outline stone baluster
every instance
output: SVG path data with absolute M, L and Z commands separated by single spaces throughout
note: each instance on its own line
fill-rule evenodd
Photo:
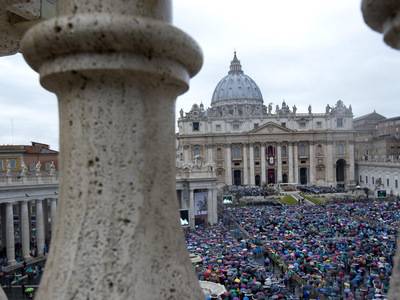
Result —
M 30 232 L 29 219 L 28 206 L 28 202 L 23 200 L 20 204 L 20 214 L 21 234 L 22 254 L 24 259 L 26 260 L 30 258 Z
M 15 246 L 14 225 L 13 204 L 11 203 L 6 203 L 6 252 L 8 263 L 9 265 L 13 265 L 16 264 L 15 255 Z
M 365 22 L 374 30 L 383 33 L 384 41 L 390 46 L 397 49 L 400 49 L 400 1 L 386 0 L 362 0 L 362 11 Z M 394 258 L 394 265 L 390 281 L 390 287 L 388 295 L 388 300 L 395 300 L 400 298 L 400 238 L 397 238 L 397 247 L 396 254 Z M 395 84 L 395 78 L 392 83 Z M 351 169 L 354 166 L 350 166 Z
M 178 204 L 175 198 L 175 101 L 177 96 L 188 89 L 189 79 L 200 70 L 202 60 L 200 48 L 189 36 L 171 25 L 171 0 L 59 0 L 57 4 L 58 16 L 35 26 L 26 33 L 21 43 L 22 52 L 26 60 L 40 75 L 41 85 L 58 95 L 60 114 L 60 186 L 57 224 L 45 270 L 37 296 L 40 300 L 53 299 L 204 299 L 188 256 L 178 216 Z

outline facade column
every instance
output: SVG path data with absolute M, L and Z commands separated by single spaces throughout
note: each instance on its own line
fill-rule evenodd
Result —
M 44 221 L 43 204 L 43 200 L 36 200 L 36 235 L 37 251 L 37 255 L 39 256 L 43 256 L 44 254 L 45 243 L 44 226 Z
M 261 185 L 267 184 L 266 183 L 266 161 L 265 148 L 265 144 L 261 144 L 260 150 L 261 152 Z
M 57 229 L 45 271 L 36 297 L 41 300 L 54 299 L 61 300 L 70 299 L 72 294 L 77 299 L 129 299 L 133 297 L 137 299 L 200 299 L 204 298 L 188 256 L 177 212 L 178 208 L 175 189 L 175 98 L 188 89 L 189 81 L 201 68 L 202 56 L 199 46 L 186 34 L 172 25 L 172 1 L 168 0 L 57 0 L 57 16 L 33 26 L 21 41 L 21 51 L 32 68 L 40 72 L 41 85 L 57 94 L 60 112 L 60 150 L 61 174 Z M 76 274 L 73 276 L 57 276 L 60 274 Z
M 191 162 L 190 155 L 190 146 L 188 145 L 184 145 L 183 148 L 183 152 L 184 164 L 189 164 Z
M 50 215 L 51 213 L 51 228 L 52 236 L 54 236 L 55 230 L 56 219 L 57 205 L 57 199 L 55 198 L 50 200 L 51 202 Z
M 292 143 L 288 143 L 288 160 L 289 176 L 289 180 L 288 178 L 289 183 L 294 183 L 293 168 L 293 145 Z
M 20 214 L 21 234 L 22 254 L 24 259 L 26 260 L 30 258 L 30 234 L 29 219 L 28 206 L 28 202 L 23 200 L 20 204 Z
M 14 226 L 13 205 L 12 203 L 6 203 L 6 251 L 8 263 L 9 265 L 13 265 L 16 264 L 15 255 L 15 245 Z
M 355 162 L 354 143 L 352 142 L 350 142 L 348 146 L 349 155 L 348 153 L 349 161 L 349 169 L 348 184 L 353 185 L 355 184 Z
M 231 184 L 232 186 L 232 177 L 231 158 L 231 145 L 229 144 L 227 145 L 225 145 L 225 152 L 226 150 L 225 159 L 225 183 L 230 186 Z
M 293 162 L 294 168 L 294 182 L 297 184 L 299 184 L 299 176 L 298 159 L 298 147 L 297 143 L 294 143 L 293 148 L 293 152 L 294 164 Z
M 189 207 L 189 222 L 190 228 L 194 229 L 195 227 L 195 211 L 194 194 L 194 189 L 190 189 Z
M 282 158 L 281 145 L 279 144 L 277 144 L 277 183 L 282 183 Z
M 250 164 L 250 184 L 251 186 L 255 186 L 255 177 L 254 160 L 254 145 L 252 144 L 250 144 L 249 152 Z
M 315 150 L 314 152 L 315 147 L 314 143 L 310 142 L 309 149 L 309 175 L 310 184 L 315 184 L 316 172 L 316 163 L 315 165 L 316 160 L 315 155 Z
M 248 185 L 249 184 L 249 180 L 248 163 L 247 150 L 248 146 L 247 144 L 243 144 L 243 169 L 244 185 Z
M 333 169 L 333 144 L 331 143 L 327 143 L 326 148 L 326 156 L 325 154 L 326 162 L 326 181 L 328 186 L 333 185 L 335 183 L 333 175 L 334 170 Z
M 213 207 L 214 209 L 213 200 L 213 191 L 212 189 L 208 189 L 207 200 L 207 216 L 208 222 L 211 226 L 212 225 L 214 224 L 213 219 L 214 221 L 214 214 Z

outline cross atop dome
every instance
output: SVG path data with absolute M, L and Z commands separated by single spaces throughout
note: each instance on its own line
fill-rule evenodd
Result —
M 243 74 L 242 67 L 240 62 L 237 57 L 236 52 L 235 50 L 234 53 L 234 57 L 232 61 L 231 60 L 230 71 L 229 70 L 228 74 Z

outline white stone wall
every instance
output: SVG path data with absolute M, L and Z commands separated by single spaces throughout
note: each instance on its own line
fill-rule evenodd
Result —
M 371 190 L 386 190 L 388 196 L 392 193 L 397 196 L 400 195 L 400 163 L 390 163 L 368 162 L 358 162 L 357 165 L 357 172 L 356 179 L 361 187 L 367 187 Z M 377 180 L 381 177 L 381 185 L 377 185 Z M 389 180 L 389 185 L 387 185 L 387 180 Z M 396 179 L 397 181 L 397 188 L 396 185 Z

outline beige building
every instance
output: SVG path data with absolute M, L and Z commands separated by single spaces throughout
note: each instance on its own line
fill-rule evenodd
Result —
M 328 186 L 349 186 L 355 183 L 353 116 L 351 106 L 347 107 L 340 99 L 334 106 L 327 105 L 324 113 L 314 113 L 310 105 L 307 113 L 299 113 L 295 105 L 290 108 L 284 100 L 280 106 L 271 104 L 265 105 L 261 91 L 255 82 L 243 72 L 242 67 L 235 53 L 228 74 L 217 85 L 212 96 L 211 107 L 206 109 L 203 105 L 194 104 L 189 112 L 180 111 L 178 122 L 179 131 L 177 135 L 178 145 L 177 160 L 184 168 L 200 162 L 214 170 L 218 186 L 229 185 L 258 185 L 282 183 L 309 184 Z

